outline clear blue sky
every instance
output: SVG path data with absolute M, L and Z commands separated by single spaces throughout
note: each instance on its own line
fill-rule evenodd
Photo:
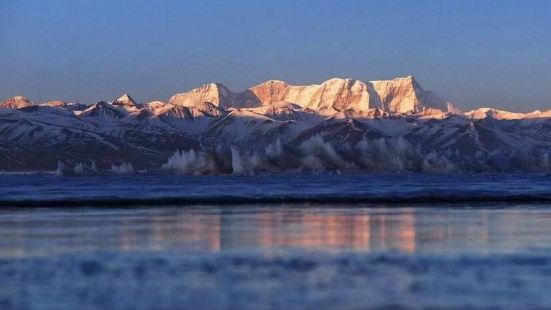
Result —
M 466 108 L 487 105 L 518 111 L 551 108 L 551 1 L 543 0 L 524 1 L 494 0 L 451 1 L 323 0 L 218 1 L 202 0 L 0 0 L 0 97 L 5 98 L 22 94 L 36 101 L 51 99 L 86 102 L 113 98 L 126 91 L 142 102 L 157 99 L 166 99 L 173 94 L 210 81 L 221 81 L 236 92 L 266 79 L 281 79 L 294 83 L 317 83 L 332 77 L 350 77 L 365 80 L 383 79 L 406 75 L 415 75 L 422 86 Z

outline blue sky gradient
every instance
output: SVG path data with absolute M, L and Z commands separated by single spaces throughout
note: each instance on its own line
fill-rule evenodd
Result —
M 349 77 L 364 80 L 374 80 L 414 74 L 422 86 L 457 104 L 464 109 L 480 106 L 490 106 L 517 111 L 551 108 L 551 1 L 541 0 L 525 1 L 517 0 L 417 1 L 357 0 L 341 1 L 317 0 L 228 1 L 206 0 L 187 1 L 105 0 L 0 0 L 0 97 L 5 98 L 22 94 L 36 101 L 55 99 L 88 103 L 99 100 L 115 98 L 126 91 L 142 102 L 157 99 L 165 100 L 173 94 L 213 81 L 219 81 L 236 91 L 269 79 L 281 79 L 293 83 L 318 83 L 332 77 Z

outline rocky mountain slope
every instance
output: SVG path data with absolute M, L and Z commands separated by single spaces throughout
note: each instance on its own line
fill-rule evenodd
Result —
M 469 171 L 541 171 L 550 168 L 549 153 L 551 149 L 551 111 L 522 114 L 484 108 L 462 113 L 454 105 L 423 89 L 412 76 L 392 80 L 367 82 L 350 79 L 332 79 L 317 85 L 299 86 L 280 81 L 268 81 L 238 93 L 233 92 L 220 83 L 210 83 L 187 92 L 174 95 L 166 102 L 137 103 L 129 94 L 109 102 L 99 102 L 89 105 L 56 101 L 36 104 L 23 97 L 14 97 L 0 104 L 0 170 L 57 170 L 61 173 L 78 174 L 160 169 L 180 173 L 202 174 L 207 173 L 243 173 L 321 171 Z
M 222 84 L 218 83 L 210 83 L 188 92 L 174 95 L 169 101 L 170 104 L 181 106 L 199 106 L 206 102 L 222 107 L 249 108 L 273 105 L 282 102 L 292 103 L 302 108 L 312 110 L 322 115 L 331 115 L 337 112 L 350 110 L 363 115 L 373 108 L 379 108 L 392 113 L 420 112 L 428 108 L 435 108 L 446 112 L 453 108 L 452 104 L 440 98 L 429 91 L 423 90 L 412 76 L 408 77 L 385 81 L 363 82 L 358 80 L 333 78 L 318 85 L 301 86 L 291 85 L 283 81 L 273 80 L 254 86 L 240 93 L 233 93 Z

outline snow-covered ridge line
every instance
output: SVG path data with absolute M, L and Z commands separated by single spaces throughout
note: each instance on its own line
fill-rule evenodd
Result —
M 350 79 L 332 79 L 318 85 L 298 86 L 275 80 L 260 84 L 240 93 L 233 93 L 220 83 L 212 83 L 172 97 L 169 102 L 139 103 L 127 94 L 108 102 L 99 102 L 89 105 L 56 101 L 36 104 L 23 97 L 15 97 L 0 104 L 0 170 L 57 170 L 61 173 L 84 174 L 108 171 L 119 173 L 156 169 L 180 173 L 204 174 L 231 173 L 247 174 L 280 172 L 365 170 L 370 171 L 422 171 L 441 172 L 464 171 L 540 171 L 550 169 L 549 156 L 551 149 L 551 111 L 522 114 L 484 108 L 462 113 L 450 103 L 421 88 L 412 76 L 386 81 L 363 82 Z
M 389 113 L 416 113 L 429 109 L 437 109 L 447 113 L 456 111 L 455 106 L 432 93 L 421 88 L 413 76 L 390 80 L 367 82 L 354 79 L 333 78 L 320 84 L 304 85 L 292 85 L 280 80 L 270 80 L 237 93 L 230 90 L 221 83 L 209 83 L 188 91 L 173 95 L 163 106 L 201 107 L 206 104 L 227 108 L 255 108 L 269 106 L 284 102 L 328 116 L 343 111 L 352 111 L 356 113 L 363 114 L 372 109 L 377 108 Z M 0 103 L 0 107 L 17 109 L 35 105 L 25 97 L 17 96 Z M 127 94 L 112 102 L 127 107 L 137 107 L 136 102 Z M 51 101 L 39 105 L 43 106 L 66 107 L 67 105 L 59 101 Z
M 290 106 L 315 112 L 325 117 L 334 115 L 343 112 L 357 116 L 362 116 L 372 114 L 377 110 L 397 116 L 421 113 L 426 117 L 433 116 L 437 118 L 446 113 L 458 114 L 473 119 L 480 119 L 488 117 L 504 120 L 551 117 L 551 110 L 522 113 L 505 111 L 487 107 L 483 107 L 465 112 L 460 111 L 455 105 L 439 97 L 430 91 L 421 88 L 413 76 L 409 76 L 386 80 L 377 80 L 365 82 L 354 79 L 333 78 L 320 84 L 302 85 L 293 85 L 281 80 L 270 80 L 249 88 L 241 92 L 233 92 L 221 83 L 216 82 L 205 84 L 189 91 L 173 95 L 167 102 L 157 101 L 139 104 L 129 95 L 125 94 L 119 98 L 108 103 L 132 110 L 147 108 L 154 113 L 160 110 L 164 110 L 177 106 L 200 109 L 209 106 L 213 108 L 240 108 L 252 109 L 259 108 L 260 112 L 275 107 Z M 36 104 L 23 96 L 17 96 L 0 103 L 0 108 L 19 109 L 34 106 L 44 106 L 64 108 L 78 114 L 89 105 L 77 103 L 67 103 L 57 100 Z

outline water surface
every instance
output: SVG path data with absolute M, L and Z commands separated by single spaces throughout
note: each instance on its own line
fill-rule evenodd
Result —
M 151 174 L 115 175 L 77 177 L 61 177 L 50 174 L 0 174 L 0 206 L 45 206 L 54 207 L 95 205 L 106 206 L 134 206 L 138 204 L 154 205 L 163 204 L 215 204 L 310 202 L 322 203 L 371 202 L 465 202 L 490 201 L 513 202 L 551 202 L 551 174 L 459 174 L 453 175 L 437 174 L 314 174 L 241 176 L 235 175 L 200 176 Z
M 238 176 L 208 177 L 147 175 L 70 178 L 31 174 L 27 175 L 5 175 L 0 177 L 0 284 L 0 309 L 163 309 L 186 308 L 209 309 L 303 309 L 428 308 L 491 309 L 551 308 L 551 298 L 547 291 L 551 284 L 551 179 L 548 175 L 348 175 Z M 388 203 L 396 197 L 402 197 L 397 203 Z
M 91 251 L 178 251 L 183 253 L 206 252 L 234 252 L 253 250 L 265 253 L 280 253 L 285 250 L 313 250 L 335 252 L 351 251 L 366 252 L 396 251 L 415 254 L 506 253 L 527 253 L 550 250 L 551 210 L 547 205 L 519 205 L 502 207 L 498 204 L 485 203 L 476 205 L 433 204 L 429 206 L 399 206 L 376 204 L 365 204 L 322 206 L 304 204 L 294 205 L 190 206 L 150 207 L 115 209 L 103 209 L 85 208 L 76 210 L 69 208 L 8 209 L 0 212 L 0 256 L 32 256 Z

